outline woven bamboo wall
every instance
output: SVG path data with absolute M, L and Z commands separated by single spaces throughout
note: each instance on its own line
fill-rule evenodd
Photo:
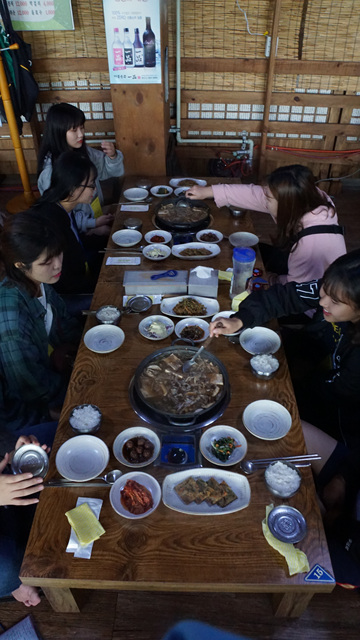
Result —
M 181 94 L 191 93 L 191 101 L 183 97 L 181 106 L 182 136 L 192 138 L 194 129 L 200 135 L 209 130 L 212 136 L 217 127 L 225 139 L 245 128 L 254 138 L 261 135 L 262 108 L 267 80 L 265 52 L 265 32 L 272 29 L 274 0 L 181 0 Z M 329 100 L 332 95 L 354 96 L 360 93 L 360 75 L 322 75 L 302 72 L 302 63 L 309 61 L 329 62 L 333 61 L 358 62 L 360 47 L 360 0 L 282 0 L 277 58 L 284 61 L 299 62 L 295 72 L 274 72 L 273 93 L 285 94 L 284 100 L 273 105 L 271 121 L 288 123 L 288 130 L 273 133 L 278 143 L 287 146 L 290 140 L 299 147 L 312 147 L 313 143 L 324 149 L 360 145 L 360 111 L 355 107 L 337 106 L 332 109 Z M 75 30 L 64 32 L 25 32 L 23 38 L 32 45 L 35 75 L 41 90 L 37 110 L 40 132 L 50 104 L 57 100 L 69 101 L 83 108 L 87 117 L 88 138 L 91 142 L 100 136 L 114 138 L 102 0 L 72 0 Z M 175 0 L 167 0 L 169 15 L 170 89 L 173 97 L 176 82 L 174 69 L 176 32 L 175 25 Z M 0 172 L 16 172 L 16 165 L 5 126 L 0 141 Z M 339 138 L 329 132 L 322 135 L 317 128 L 312 134 L 308 129 L 312 123 L 339 123 L 354 126 Z M 261 71 L 246 72 L 240 68 L 225 68 L 223 61 L 230 63 L 243 59 L 265 62 Z M 26 156 L 31 174 L 36 169 L 36 151 L 31 143 L 32 131 L 25 126 Z M 308 102 L 302 107 L 294 107 L 291 95 L 300 94 L 324 94 L 323 108 L 319 95 L 313 105 Z M 248 34 L 245 18 L 239 6 L 247 13 L 249 28 L 253 35 Z M 251 98 L 237 97 L 238 92 L 251 92 Z M 298 123 L 307 123 L 307 130 L 302 133 Z M 40 61 L 47 61 L 46 69 L 38 66 Z M 95 64 L 89 70 L 89 58 Z M 232 125 L 225 129 L 229 119 Z

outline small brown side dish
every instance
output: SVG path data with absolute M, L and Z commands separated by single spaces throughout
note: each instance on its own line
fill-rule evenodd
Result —
M 154 452 L 154 446 L 151 441 L 142 436 L 132 438 L 125 442 L 122 453 L 124 457 L 129 463 L 138 464 L 148 461 L 152 456 Z
M 204 336 L 204 330 L 200 327 L 196 325 L 191 325 L 184 327 L 180 334 L 182 339 L 198 340 L 202 340 Z

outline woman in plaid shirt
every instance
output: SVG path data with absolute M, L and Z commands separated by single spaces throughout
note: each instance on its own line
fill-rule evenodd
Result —
M 72 344 L 73 353 L 81 335 L 81 327 L 77 320 L 69 315 L 63 301 L 51 285 L 56 283 L 61 276 L 63 239 L 59 234 L 58 228 L 35 212 L 31 211 L 17 214 L 6 220 L 0 238 L 0 266 L 1 270 L 0 295 L 0 426 L 13 432 L 22 430 L 26 426 L 37 424 L 56 417 L 64 399 L 70 372 L 69 360 L 65 356 Z

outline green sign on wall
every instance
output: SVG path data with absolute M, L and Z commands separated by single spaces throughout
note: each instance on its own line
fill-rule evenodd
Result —
M 73 14 L 72 13 L 71 0 L 7 0 L 10 15 L 14 29 L 20 31 L 43 31 L 66 30 L 74 30 Z

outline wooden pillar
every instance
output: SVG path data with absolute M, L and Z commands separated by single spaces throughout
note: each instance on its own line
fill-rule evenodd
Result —
M 266 153 L 267 135 L 269 127 L 269 117 L 273 86 L 273 82 L 275 69 L 277 42 L 281 5 L 281 0 L 275 0 L 275 5 L 274 10 L 271 39 L 272 37 L 271 44 L 267 77 L 267 83 L 265 95 L 264 115 L 262 131 L 262 136 L 260 148 L 259 169 L 259 180 L 261 180 L 266 172 Z
M 168 50 L 167 0 L 160 0 L 161 40 L 161 51 L 162 79 L 161 84 L 111 84 L 111 91 L 114 119 L 115 134 L 117 147 L 123 152 L 126 175 L 134 175 L 149 176 L 166 175 L 166 157 L 169 135 L 170 119 L 168 97 L 166 103 L 165 87 L 168 80 L 165 76 L 168 70 L 164 60 Z

